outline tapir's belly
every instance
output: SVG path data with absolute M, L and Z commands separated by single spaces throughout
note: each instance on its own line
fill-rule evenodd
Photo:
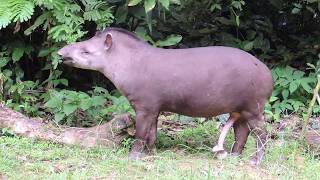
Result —
M 186 107 L 188 108 L 173 108 L 168 110 L 164 110 L 164 111 L 171 112 L 187 116 L 196 117 L 212 117 L 225 113 L 230 113 L 235 111 L 227 111 L 229 110 L 223 111 L 224 110 L 220 109 L 221 110 L 213 108 L 209 109 L 202 109 L 190 108 Z

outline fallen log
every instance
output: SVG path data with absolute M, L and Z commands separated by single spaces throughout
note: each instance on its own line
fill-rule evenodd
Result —
M 320 144 L 320 131 L 318 130 L 309 130 L 306 135 L 306 139 L 308 144 L 311 145 L 319 146 Z
M 133 124 L 134 124 L 132 118 L 127 114 L 115 116 L 112 120 L 93 127 L 87 128 L 81 128 L 60 126 L 50 123 L 46 123 L 40 118 L 29 118 L 18 112 L 12 110 L 6 107 L 0 105 L 0 128 L 8 128 L 15 134 L 20 136 L 32 138 L 42 140 L 46 140 L 54 142 L 61 143 L 69 145 L 78 145 L 82 147 L 91 147 L 100 146 L 113 147 L 119 145 L 122 141 L 125 138 L 132 134 Z

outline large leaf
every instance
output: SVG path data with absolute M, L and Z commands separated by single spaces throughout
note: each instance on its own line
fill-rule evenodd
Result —
M 138 27 L 135 32 L 135 33 L 137 36 L 145 41 L 149 42 L 153 44 L 155 43 L 152 39 L 147 33 L 146 29 L 141 27 Z
M 155 6 L 156 4 L 155 0 L 145 0 L 144 3 L 145 11 L 148 12 L 152 10 Z
M 96 106 L 103 105 L 107 102 L 106 101 L 105 97 L 101 96 L 96 96 L 92 97 L 92 102 L 93 106 Z
M 160 4 L 167 9 L 169 9 L 170 1 L 171 0 L 159 0 Z
M 20 60 L 24 53 L 24 49 L 20 47 L 19 48 L 15 48 L 13 49 L 12 58 L 14 62 L 16 62 Z
M 130 0 L 128 4 L 128 6 L 134 6 L 140 3 L 142 0 Z
M 182 39 L 182 36 L 180 35 L 170 35 L 170 36 L 165 39 L 165 40 L 158 41 L 154 44 L 157 46 L 162 47 L 175 45 L 179 43 Z
M 310 86 L 308 81 L 303 80 L 302 79 L 301 84 L 304 90 L 308 92 L 308 93 L 312 93 L 312 89 L 313 90 L 311 86 Z
M 279 98 L 275 96 L 271 96 L 269 102 L 273 102 L 279 99 Z
M 74 112 L 78 107 L 77 105 L 73 104 L 65 104 L 63 107 L 63 111 L 67 116 Z
M 6 66 L 9 61 L 9 58 L 5 57 L 1 57 L 0 60 L 0 68 L 4 67 L 5 66 Z
M 174 4 L 180 5 L 181 3 L 181 1 L 179 0 L 170 0 L 170 2 L 172 2 Z
M 245 47 L 243 47 L 245 51 L 249 51 L 252 50 L 253 46 L 253 41 L 249 42 L 248 42 L 243 46 Z
M 62 99 L 57 96 L 52 96 L 50 100 L 45 103 L 45 107 L 52 108 L 58 108 L 60 107 L 61 109 L 62 103 Z
M 282 91 L 282 97 L 285 99 L 287 99 L 289 95 L 289 91 L 285 89 L 285 90 Z
M 117 10 L 115 16 L 117 24 L 125 22 L 125 21 L 127 17 L 128 11 L 128 7 L 126 6 L 120 6 Z
M 293 81 L 295 82 L 291 82 L 289 86 L 289 88 L 290 94 L 291 94 L 297 90 L 298 86 L 297 82 Z
M 302 9 L 296 7 L 292 9 L 291 13 L 294 14 L 298 14 L 301 10 Z
M 91 99 L 85 99 L 81 101 L 79 106 L 82 110 L 86 111 L 85 110 L 89 109 L 92 105 L 93 104 Z
M 55 113 L 54 118 L 55 122 L 59 123 L 65 116 L 63 113 L 59 112 L 57 113 Z

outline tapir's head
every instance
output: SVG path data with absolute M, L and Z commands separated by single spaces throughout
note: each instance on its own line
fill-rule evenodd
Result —
M 103 71 L 106 66 L 110 66 L 115 63 L 119 65 L 119 63 L 126 63 L 124 59 L 128 59 L 130 50 L 145 43 L 139 39 L 136 35 L 130 32 L 123 29 L 117 28 L 107 28 L 106 30 L 97 32 L 95 36 L 90 39 L 68 45 L 59 50 L 58 53 L 64 60 L 63 62 L 68 65 L 84 69 L 90 69 L 99 71 Z
M 97 33 L 95 36 L 87 40 L 67 45 L 59 50 L 58 53 L 63 59 L 63 63 L 72 66 L 84 69 L 100 70 L 103 69 L 104 64 L 107 64 L 106 59 L 112 48 L 111 49 L 113 42 L 113 38 L 111 33 Z

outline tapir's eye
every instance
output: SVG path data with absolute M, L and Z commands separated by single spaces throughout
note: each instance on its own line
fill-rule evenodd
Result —
M 81 53 L 84 54 L 89 54 L 89 51 L 85 49 L 83 49 Z

